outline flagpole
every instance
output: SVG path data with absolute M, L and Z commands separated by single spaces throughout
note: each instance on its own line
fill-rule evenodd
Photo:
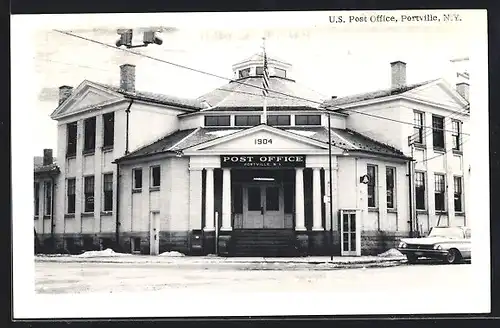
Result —
M 263 124 L 267 124 L 267 94 L 264 94 L 263 109 L 263 117 L 262 122 Z M 266 56 L 265 47 L 265 37 L 262 38 L 263 42 L 262 45 L 264 57 L 264 65 L 263 69 L 264 69 L 263 73 L 265 76 L 266 72 L 265 71 L 267 68 Z

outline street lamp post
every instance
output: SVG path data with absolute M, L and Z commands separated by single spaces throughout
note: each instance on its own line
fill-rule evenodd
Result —
M 328 110 L 328 139 L 329 161 L 329 200 L 330 222 L 330 249 L 331 261 L 333 261 L 333 208 L 332 201 L 333 203 L 332 190 L 332 156 L 331 133 L 331 114 Z

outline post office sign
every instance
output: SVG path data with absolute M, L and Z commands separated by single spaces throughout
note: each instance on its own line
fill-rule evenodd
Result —
M 221 163 L 221 167 L 242 168 L 282 168 L 305 167 L 305 155 L 220 155 Z

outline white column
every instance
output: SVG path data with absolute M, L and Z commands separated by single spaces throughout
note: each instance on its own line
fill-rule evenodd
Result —
M 204 231 L 215 231 L 214 220 L 214 168 L 206 168 L 206 180 L 205 203 L 205 224 Z
M 325 209 L 325 229 L 328 230 L 330 229 L 330 197 L 330 171 L 328 168 L 324 168 L 324 182 L 325 198 L 329 201 L 325 202 L 323 200 L 323 205 Z M 333 188 L 332 190 L 332 195 L 333 193 Z
M 223 168 L 223 179 L 222 202 L 222 225 L 221 230 L 230 231 L 232 230 L 231 221 L 231 171 L 227 168 Z
M 297 168 L 296 170 L 295 203 L 295 231 L 306 231 L 305 225 L 304 210 L 304 185 L 303 172 L 303 168 Z
M 202 173 L 201 169 L 193 168 L 190 171 L 190 179 L 189 183 L 190 187 L 189 211 L 189 225 L 190 229 L 201 229 L 202 209 Z
M 323 230 L 322 224 L 321 207 L 322 200 L 321 199 L 321 183 L 320 168 L 313 168 L 313 230 L 318 231 Z

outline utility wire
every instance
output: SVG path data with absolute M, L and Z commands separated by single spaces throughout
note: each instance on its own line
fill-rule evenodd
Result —
M 263 90 L 264 88 L 222 76 L 186 66 L 168 61 L 127 49 L 121 48 L 117 48 L 116 46 L 81 36 L 68 32 L 57 30 L 53 30 L 56 32 L 81 39 L 93 43 L 117 50 L 133 54 L 156 61 L 168 64 L 177 67 L 225 80 L 258 89 Z M 347 111 L 370 117 L 394 122 L 414 126 L 414 122 L 407 122 L 371 114 L 358 111 L 351 109 L 342 108 L 338 106 L 328 106 L 321 108 L 317 108 L 320 110 L 331 111 L 335 109 Z M 268 89 L 269 92 L 286 96 L 287 97 L 305 101 L 323 106 L 324 103 L 292 95 L 282 92 L 270 89 Z M 433 129 L 432 126 L 424 126 L 424 128 Z M 448 131 L 443 128 L 442 131 Z

